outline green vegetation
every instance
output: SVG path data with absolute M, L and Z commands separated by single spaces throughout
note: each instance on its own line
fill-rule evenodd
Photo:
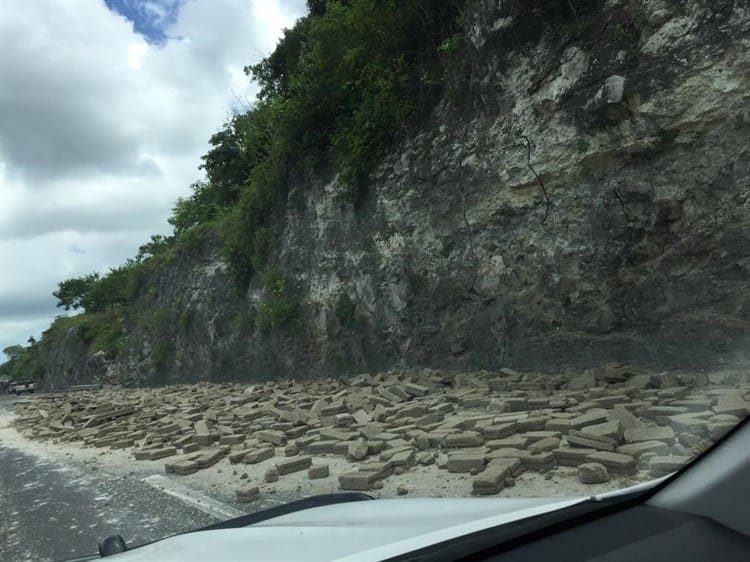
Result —
M 384 149 L 400 138 L 428 114 L 442 93 L 445 64 L 461 50 L 460 17 L 464 2 L 437 0 L 408 0 L 379 2 L 375 0 L 321 1 L 309 1 L 310 13 L 285 32 L 272 55 L 244 70 L 262 86 L 258 101 L 251 111 L 233 117 L 211 140 L 211 149 L 202 161 L 208 180 L 194 184 L 192 196 L 178 201 L 170 221 L 178 237 L 200 223 L 216 223 L 223 234 L 223 252 L 238 288 L 243 291 L 253 274 L 264 269 L 288 197 L 290 179 L 303 180 L 309 174 L 325 175 L 325 170 L 336 169 L 343 188 L 341 201 L 361 204 L 366 194 L 368 174 Z

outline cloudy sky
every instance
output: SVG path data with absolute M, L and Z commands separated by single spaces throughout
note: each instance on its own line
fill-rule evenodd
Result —
M 305 11 L 305 0 L 1 0 L 0 5 L 0 139 L 0 349 L 38 335 L 60 311 L 52 294 L 60 280 L 119 265 L 153 234 L 170 232 L 167 220 L 176 197 L 189 193 L 189 185 L 200 177 L 200 156 L 206 152 L 210 135 L 218 129 L 234 109 L 248 106 L 257 90 L 241 70 L 271 52 L 281 32 Z

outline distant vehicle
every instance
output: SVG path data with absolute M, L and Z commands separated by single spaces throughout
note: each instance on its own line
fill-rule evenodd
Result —
M 10 381 L 8 388 L 8 394 L 14 394 L 19 395 L 25 393 L 35 393 L 35 385 L 34 381 L 30 380 L 20 380 L 18 381 Z

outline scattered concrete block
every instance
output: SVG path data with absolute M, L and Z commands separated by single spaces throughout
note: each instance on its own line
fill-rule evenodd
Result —
M 287 443 L 287 438 L 283 431 L 277 430 L 262 430 L 258 431 L 256 435 L 259 440 L 265 442 L 272 444 L 276 446 L 283 446 Z
M 449 453 L 447 461 L 447 468 L 450 473 L 467 473 L 473 470 L 483 470 L 485 463 L 485 455 L 472 455 L 457 453 Z
M 329 465 L 327 464 L 323 464 L 319 465 L 315 465 L 311 466 L 308 470 L 308 478 L 312 480 L 313 479 L 320 479 L 328 477 L 330 472 Z
M 606 467 L 598 462 L 590 462 L 579 465 L 577 474 L 580 482 L 586 484 L 595 484 L 608 482 L 610 478 Z
M 603 451 L 590 454 L 586 457 L 586 463 L 599 463 L 605 466 L 611 472 L 616 472 L 622 474 L 635 474 L 637 471 L 636 461 L 632 456 L 618 453 Z
M 646 441 L 662 441 L 670 445 L 674 444 L 675 436 L 673 429 L 667 425 L 663 427 L 650 427 L 629 429 L 624 432 L 624 438 L 627 443 L 634 443 Z
M 286 458 L 276 463 L 276 467 L 279 475 L 284 475 L 307 469 L 312 465 L 312 458 L 308 456 L 299 456 L 297 457 Z
M 586 457 L 591 454 L 597 451 L 597 449 L 589 448 L 561 447 L 553 451 L 558 465 L 563 466 L 578 466 L 586 462 Z
M 250 502 L 257 500 L 260 494 L 258 486 L 244 486 L 237 489 L 236 494 L 237 501 L 245 503 Z
M 273 447 L 264 447 L 246 453 L 243 457 L 242 462 L 245 464 L 256 464 L 271 458 L 275 456 L 275 451 Z
M 379 480 L 379 473 L 375 472 L 348 472 L 338 476 L 339 485 L 342 490 L 359 491 L 366 491 L 370 490 L 375 482 Z
M 617 448 L 618 453 L 629 455 L 638 460 L 643 453 L 652 452 L 658 455 L 668 455 L 670 448 L 664 441 L 642 441 L 640 442 L 623 445 Z
M 569 445 L 586 448 L 592 448 L 604 451 L 614 452 L 616 443 L 613 439 L 606 437 L 587 434 L 580 431 L 571 429 L 568 434 L 567 439 Z
M 655 456 L 650 458 L 649 469 L 650 476 L 654 477 L 658 477 L 678 471 L 690 461 L 691 457 L 687 456 Z
M 475 477 L 472 482 L 472 492 L 476 495 L 493 495 L 499 493 L 505 486 L 506 479 L 512 475 L 513 461 L 509 459 L 494 459 L 488 463 L 484 470 Z
M 347 444 L 347 457 L 353 460 L 363 460 L 368 454 L 368 445 L 365 441 L 360 439 L 360 440 L 348 442 L 343 442 Z

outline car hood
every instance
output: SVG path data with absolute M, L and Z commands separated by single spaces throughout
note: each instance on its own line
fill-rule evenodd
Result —
M 270 561 L 300 559 L 311 560 L 379 560 L 479 530 L 576 504 L 590 498 L 471 498 L 459 499 L 416 498 L 363 501 L 323 506 L 291 513 L 241 528 L 199 531 L 175 536 L 111 557 L 115 562 L 193 562 L 209 560 L 213 562 L 232 562 L 242 559 Z

